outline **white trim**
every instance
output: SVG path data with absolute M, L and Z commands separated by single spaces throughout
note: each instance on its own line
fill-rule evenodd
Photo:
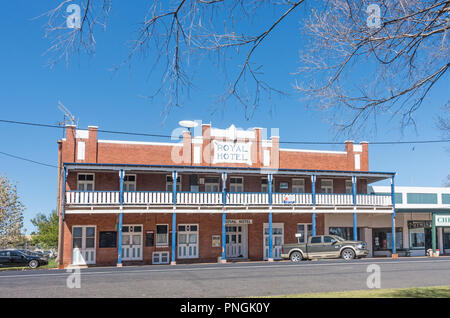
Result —
M 338 154 L 347 154 L 347 152 L 345 151 L 331 151 L 315 150 L 297 149 L 282 148 L 278 149 L 281 151 L 294 152 L 303 152 L 320 153 Z
M 361 166 L 360 154 L 356 154 L 354 155 L 355 163 L 355 170 L 360 170 Z
M 75 135 L 76 139 L 89 139 L 89 130 L 83 130 L 77 129 Z
M 353 152 L 361 152 L 363 151 L 362 146 L 363 145 L 354 144 L 353 148 Z
M 257 136 L 255 136 L 255 131 L 253 130 L 245 130 L 238 128 L 237 128 L 233 125 L 226 129 L 212 128 L 211 128 L 210 132 L 212 137 L 220 137 L 228 139 L 253 139 Z
M 83 141 L 78 141 L 77 144 L 77 160 L 85 160 L 85 156 L 86 150 L 85 152 L 86 147 L 86 143 Z
M 152 206 L 147 209 L 141 207 L 137 207 L 133 209 L 114 210 L 114 209 L 97 210 L 89 207 L 88 209 L 66 209 L 66 214 L 97 214 L 132 213 L 149 214 L 172 213 L 181 213 L 200 214 L 204 213 L 209 214 L 214 213 L 218 213 L 222 214 L 224 210 L 220 205 L 215 208 L 208 209 L 192 208 L 188 209 L 180 208 L 176 209 L 170 208 L 166 208 L 156 209 Z M 294 207 L 283 207 L 270 210 L 273 214 L 280 213 L 312 213 L 321 214 L 319 213 L 336 214 L 354 213 L 361 214 L 392 214 L 394 209 L 390 208 L 380 207 L 379 209 L 375 208 L 361 208 L 356 209 L 350 208 L 346 208 L 340 209 L 327 207 L 322 209 L 314 209 L 311 207 L 298 208 Z M 247 213 L 268 213 L 269 209 L 230 208 L 225 210 L 228 213 L 236 213 L 240 214 Z
M 98 140 L 98 143 L 103 143 L 118 144 L 122 144 L 141 145 L 145 145 L 164 146 L 181 146 L 182 148 L 183 144 L 181 143 L 175 143 L 155 142 L 148 142 L 134 141 L 130 141 L 110 140 Z
M 203 137 L 201 136 L 199 137 L 195 137 L 191 139 L 192 144 L 203 144 Z

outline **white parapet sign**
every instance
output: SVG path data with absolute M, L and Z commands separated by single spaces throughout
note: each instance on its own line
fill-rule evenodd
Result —
M 214 140 L 214 152 L 213 163 L 243 163 L 252 166 L 251 153 L 251 142 L 224 142 Z

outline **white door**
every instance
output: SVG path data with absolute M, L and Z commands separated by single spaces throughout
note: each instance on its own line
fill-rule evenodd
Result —
M 124 225 L 122 228 L 122 260 L 143 260 L 142 253 L 142 225 Z
M 284 223 L 272 223 L 272 259 L 281 259 L 281 252 L 282 246 L 284 242 Z M 266 222 L 264 225 L 264 259 L 269 259 L 269 226 Z
M 198 258 L 198 224 L 189 224 L 187 225 L 178 225 L 178 258 L 182 259 L 183 258 Z
M 233 225 L 231 226 L 226 226 L 225 242 L 226 242 L 226 259 L 235 258 L 247 258 L 247 242 L 246 238 L 247 230 L 247 225 Z
M 74 226 L 72 230 L 73 245 L 72 248 L 72 265 L 82 265 L 95 264 L 96 260 L 96 226 Z

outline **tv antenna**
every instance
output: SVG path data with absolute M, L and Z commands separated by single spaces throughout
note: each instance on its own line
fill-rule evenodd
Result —
M 58 103 L 58 108 L 62 111 L 64 115 L 64 119 L 63 121 L 58 123 L 59 126 L 64 126 L 68 123 L 70 123 L 72 125 L 76 125 L 75 123 L 76 119 L 75 117 L 59 100 Z M 64 132 L 63 134 L 63 139 L 64 137 Z

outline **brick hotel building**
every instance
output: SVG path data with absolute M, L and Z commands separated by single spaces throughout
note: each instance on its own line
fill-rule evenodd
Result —
M 386 221 L 395 228 L 395 208 L 392 192 L 377 194 L 367 194 L 368 185 L 381 180 L 390 179 L 393 183 L 394 173 L 369 171 L 368 143 L 346 142 L 343 151 L 327 151 L 280 148 L 279 136 L 264 137 L 264 131 L 261 127 L 247 130 L 236 129 L 233 125 L 227 129 L 217 129 L 206 123 L 191 131 L 185 130 L 180 133 L 180 142 L 151 142 L 108 140 L 98 139 L 97 126 L 82 130 L 70 125 L 66 127 L 65 138 L 58 141 L 60 173 L 58 181 L 60 227 L 59 266 L 94 265 L 151 264 L 248 260 L 272 260 L 280 258 L 282 244 L 305 240 L 309 235 L 335 233 L 352 238 L 371 241 L 370 225 L 359 225 L 378 219 Z M 327 218 L 338 220 L 347 227 L 333 227 Z M 395 236 L 391 236 L 389 244 L 395 252 Z

